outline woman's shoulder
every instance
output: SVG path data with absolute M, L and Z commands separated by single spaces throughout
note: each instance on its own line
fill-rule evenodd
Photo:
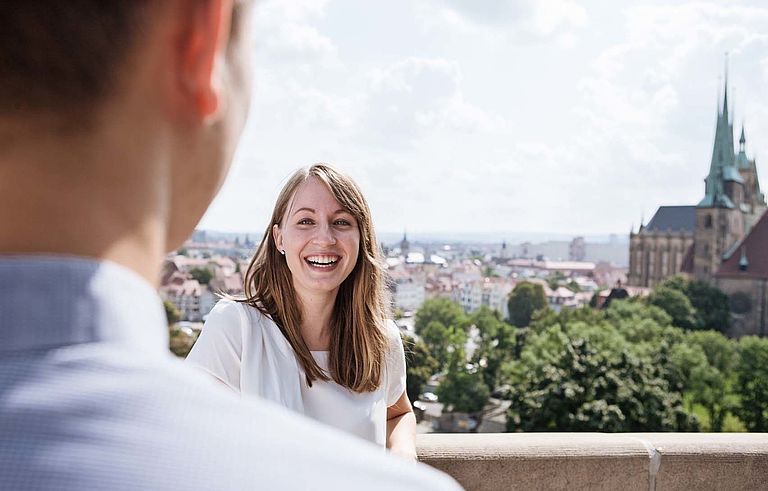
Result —
M 257 325 L 265 325 L 274 323 L 271 319 L 257 308 L 247 303 L 233 299 L 227 298 L 221 298 L 214 306 L 207 318 L 206 323 L 225 321 L 231 325 L 235 324 L 252 326 Z
M 403 349 L 402 346 L 403 341 L 400 328 L 397 325 L 393 319 L 386 319 L 384 326 L 384 330 L 387 341 L 388 349 L 387 351 L 390 355 L 399 353 Z
M 391 319 L 387 318 L 384 322 L 384 331 L 387 337 L 390 341 L 395 339 L 399 341 L 401 338 L 400 330 L 395 321 Z

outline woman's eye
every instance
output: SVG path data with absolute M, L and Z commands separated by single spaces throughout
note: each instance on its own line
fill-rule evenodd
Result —
M 340 219 L 339 219 L 335 221 L 334 224 L 340 226 L 350 226 L 351 224 L 348 220 Z
M 311 219 L 307 218 L 304 218 L 298 221 L 299 226 L 300 225 L 309 225 L 313 224 L 313 221 Z

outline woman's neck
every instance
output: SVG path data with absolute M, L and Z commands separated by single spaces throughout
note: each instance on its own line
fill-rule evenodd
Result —
M 337 291 L 321 294 L 299 294 L 300 299 L 302 321 L 301 326 L 301 334 L 310 350 L 315 351 L 324 351 L 329 349 L 331 332 L 330 328 L 335 302 Z

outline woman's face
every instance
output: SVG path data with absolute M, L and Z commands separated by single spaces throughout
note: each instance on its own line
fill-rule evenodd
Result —
M 358 224 L 354 216 L 342 208 L 325 184 L 315 177 L 311 177 L 299 186 L 280 227 L 273 225 L 273 233 L 278 250 L 285 251 L 285 259 L 292 276 L 294 287 L 299 294 L 335 293 L 354 268 L 358 258 L 360 235 Z

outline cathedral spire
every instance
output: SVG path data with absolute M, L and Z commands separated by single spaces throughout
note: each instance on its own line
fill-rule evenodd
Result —
M 745 135 L 745 128 L 743 122 L 742 124 L 741 135 L 739 140 L 740 146 L 740 152 L 744 152 L 745 150 L 745 144 L 746 140 Z
M 728 102 L 728 54 L 726 51 L 725 58 L 725 64 L 724 87 L 724 94 L 723 107 L 722 114 L 726 122 L 729 123 L 730 121 L 728 115 L 729 111 Z
M 739 141 L 739 151 L 735 159 L 735 164 L 738 170 L 742 171 L 747 170 L 751 170 L 752 164 L 749 160 L 746 154 L 746 150 L 745 143 L 746 145 L 745 128 L 742 122 L 741 135 Z
M 733 208 L 734 204 L 728 195 L 724 193 L 726 181 L 743 183 L 743 180 L 735 166 L 736 162 L 733 128 L 729 115 L 729 108 L 728 97 L 729 93 L 728 76 L 728 58 L 726 53 L 726 60 L 724 80 L 724 88 L 722 110 L 718 115 L 711 162 L 709 172 L 705 180 L 705 196 L 697 206 L 707 208 L 718 207 Z

